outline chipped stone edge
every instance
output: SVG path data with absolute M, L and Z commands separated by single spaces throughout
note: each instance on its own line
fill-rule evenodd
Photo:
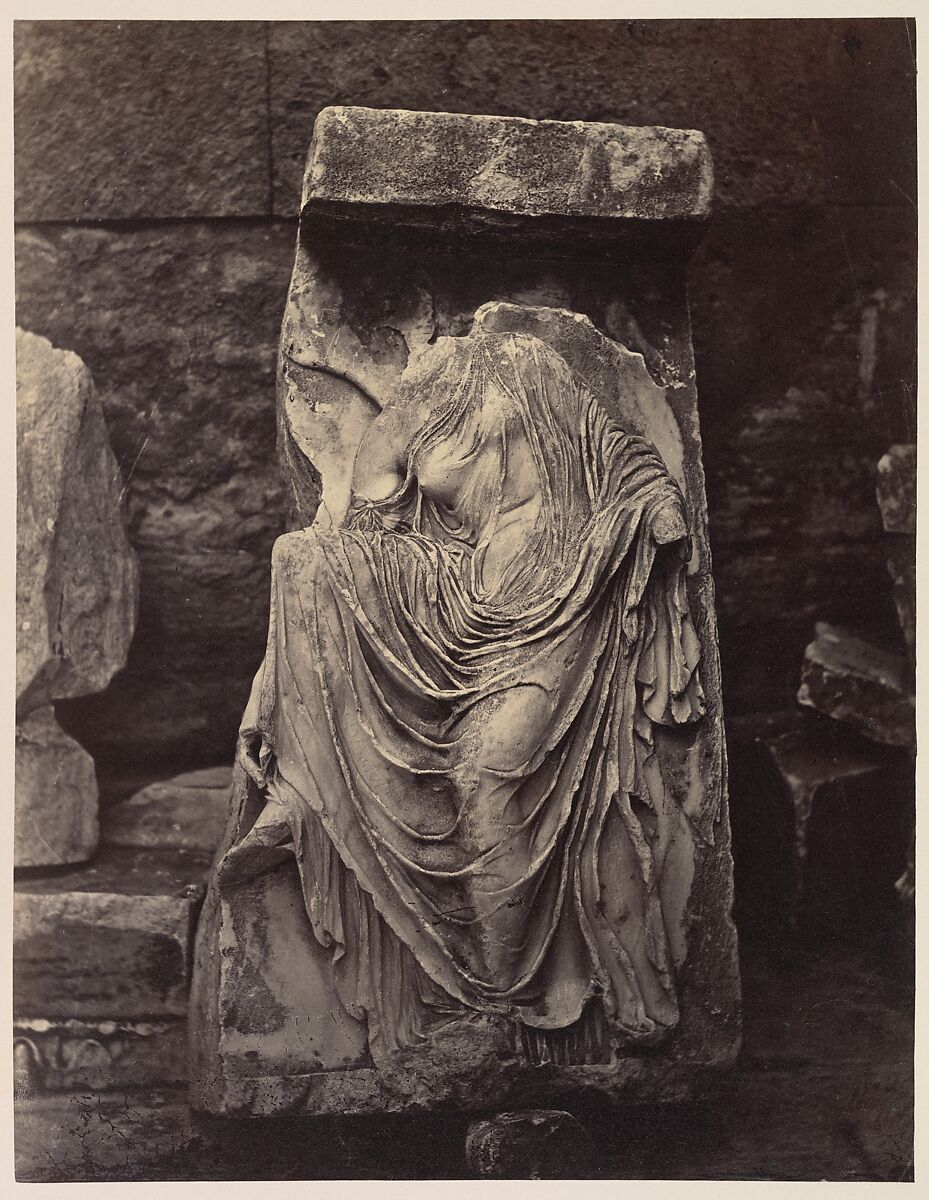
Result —
M 652 125 L 635 126 L 606 122 L 565 121 L 490 114 L 472 114 L 402 109 L 376 109 L 363 106 L 337 105 L 322 108 L 316 118 L 305 166 L 300 212 L 345 217 L 351 213 L 357 217 L 392 216 L 398 223 L 415 213 L 414 223 L 446 225 L 465 219 L 521 225 L 555 221 L 574 222 L 595 232 L 595 227 L 640 223 L 651 226 L 676 223 L 701 224 L 710 216 L 714 186 L 713 159 L 706 136 L 701 130 Z M 428 189 L 385 197 L 360 194 L 351 195 L 343 188 L 327 189 L 325 156 L 320 152 L 330 123 L 346 124 L 346 117 L 358 115 L 372 128 L 399 118 L 434 118 L 447 129 L 471 120 L 499 130 L 537 128 L 575 129 L 580 137 L 586 132 L 612 131 L 617 135 L 630 136 L 640 142 L 670 134 L 692 143 L 699 180 L 693 200 L 679 211 L 656 212 L 624 203 L 613 210 L 587 211 L 563 207 L 533 212 L 517 204 L 462 197 L 454 202 L 428 194 Z M 674 151 L 668 148 L 668 165 L 676 166 Z M 655 195 L 660 198 L 662 189 L 656 187 Z
M 228 1117 L 298 1114 L 312 1116 L 424 1111 L 479 1112 L 501 1105 L 550 1102 L 553 1096 L 598 1093 L 606 1100 L 631 1105 L 689 1101 L 705 1088 L 711 1076 L 725 1076 L 734 1066 L 738 1049 L 734 1046 L 728 1054 L 702 1061 L 629 1058 L 615 1064 L 567 1066 L 545 1069 L 525 1067 L 496 1087 L 488 1081 L 479 1093 L 468 1093 L 454 1083 L 444 1096 L 427 1087 L 425 1095 L 398 1077 L 392 1086 L 376 1067 L 282 1075 L 243 1076 L 220 1071 L 218 1091 L 205 1104 L 203 1097 L 193 1099 L 193 1110 Z

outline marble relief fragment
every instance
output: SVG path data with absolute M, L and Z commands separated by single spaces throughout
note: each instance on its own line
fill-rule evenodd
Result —
M 279 449 L 290 490 L 291 530 L 274 546 L 268 647 L 242 721 L 232 807 L 199 933 L 192 1016 L 198 1105 L 217 1112 L 361 1111 L 426 1103 L 467 1108 L 545 1092 L 544 1065 L 617 1096 L 683 1096 L 700 1067 L 729 1062 L 739 1040 L 718 675 L 692 367 L 677 267 L 667 266 L 667 317 L 651 323 L 632 283 L 624 299 L 599 279 L 593 260 L 513 264 L 493 246 L 460 243 L 461 231 L 418 241 L 431 201 L 402 193 L 407 175 L 394 183 L 383 233 L 305 214 L 281 340 L 278 399 Z M 361 127 L 391 143 L 396 115 L 327 109 L 311 153 L 307 194 L 336 205 L 325 139 Z M 436 116 L 435 128 L 474 154 L 502 137 L 509 182 L 525 131 Z M 647 141 L 648 154 L 685 152 L 687 174 L 701 161 L 699 135 Z M 602 331 L 618 312 L 635 337 L 634 349 Z M 666 201 L 650 213 L 662 222 L 678 201 Z M 599 130 L 590 145 L 613 145 Z

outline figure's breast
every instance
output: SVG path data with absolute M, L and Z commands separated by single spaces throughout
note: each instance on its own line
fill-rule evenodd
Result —
M 526 440 L 511 437 L 508 442 L 489 439 L 481 447 L 463 448 L 460 440 L 451 437 L 433 445 L 416 457 L 416 474 L 421 492 L 440 513 L 441 526 L 455 537 L 476 546 L 483 541 L 480 558 L 475 561 L 475 583 L 485 595 L 494 594 L 525 574 L 519 563 L 528 556 L 535 558 L 531 578 L 538 580 L 545 576 L 544 565 L 535 560 L 542 509 L 542 484 Z
M 416 456 L 414 467 L 419 488 L 428 498 L 450 510 L 457 510 L 468 491 L 476 470 L 480 468 L 479 453 L 474 449 L 462 444 L 462 439 L 454 436 L 440 440 L 420 449 Z

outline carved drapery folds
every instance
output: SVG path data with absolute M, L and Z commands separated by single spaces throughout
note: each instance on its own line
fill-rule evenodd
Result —
M 474 1107 L 546 1086 L 540 1064 L 622 1096 L 679 1095 L 700 1068 L 729 1061 L 737 1046 L 738 1018 L 718 677 L 692 367 L 680 269 L 693 224 L 706 213 L 708 158 L 699 134 L 479 118 L 327 109 L 317 123 L 279 369 L 279 443 L 290 486 L 292 531 L 275 546 L 268 648 L 242 723 L 242 763 L 199 937 L 192 1026 L 200 1105 L 217 1111 L 356 1110 L 424 1103 Z M 410 157 L 479 163 L 465 196 L 454 170 L 427 179 L 403 166 L 387 181 L 388 152 L 403 132 Z M 575 158 L 585 166 L 571 188 L 539 171 L 566 171 Z M 666 193 L 652 169 L 666 159 L 677 185 Z

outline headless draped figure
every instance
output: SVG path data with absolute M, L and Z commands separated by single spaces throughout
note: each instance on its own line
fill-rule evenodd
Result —
M 614 1045 L 660 1037 L 677 1022 L 678 1004 L 659 894 L 663 853 L 684 817 L 666 790 L 654 749 L 653 726 L 692 722 L 702 714 L 697 645 L 686 595 L 687 525 L 681 493 L 652 445 L 619 429 L 559 355 L 533 336 L 484 332 L 439 340 L 405 374 L 398 398 L 371 424 L 357 455 L 350 512 L 341 530 L 288 533 L 275 546 L 268 650 L 242 723 L 240 759 L 267 799 L 252 831 L 226 855 L 226 882 L 240 878 L 252 849 L 273 845 L 293 848 L 315 937 L 330 950 L 338 993 L 350 1014 L 366 1022 L 372 1046 L 397 1047 L 428 1036 L 430 1027 L 477 1013 L 509 1017 L 534 1061 L 604 1061 Z

